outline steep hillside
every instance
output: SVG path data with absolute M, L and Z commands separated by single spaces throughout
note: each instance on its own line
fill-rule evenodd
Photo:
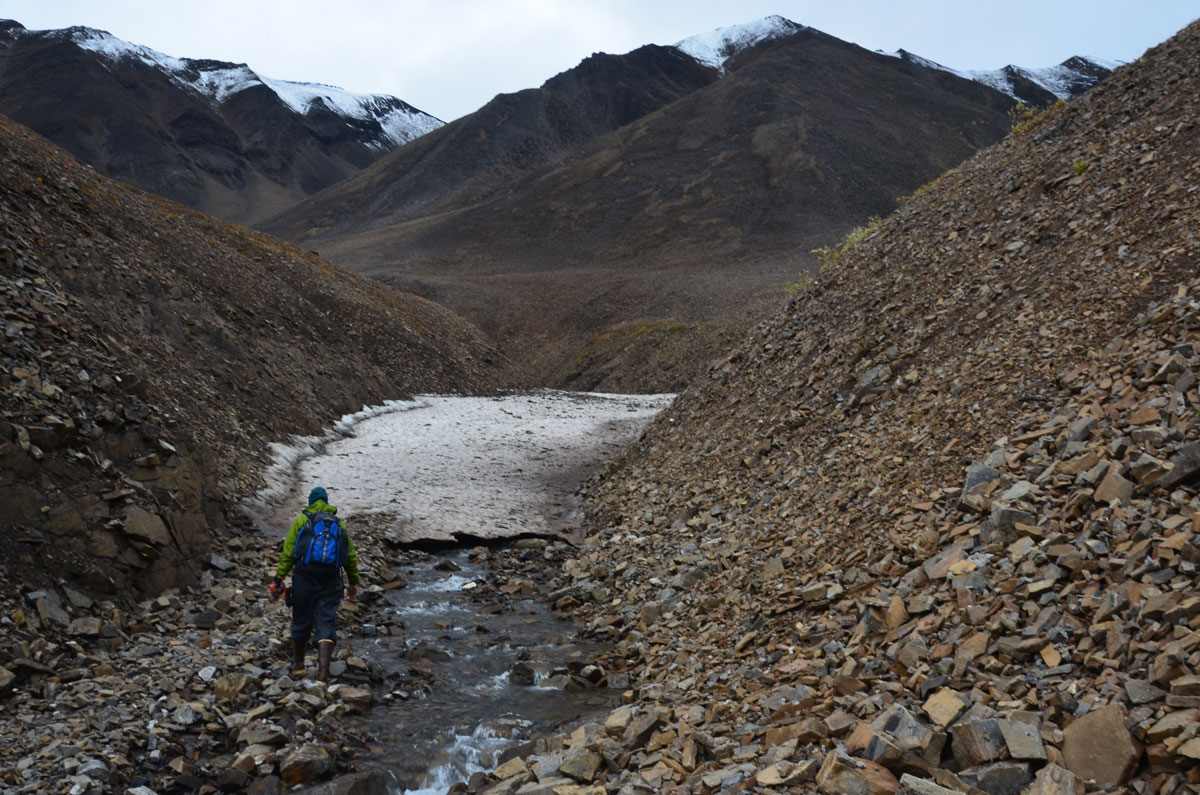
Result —
M 156 590 L 189 581 L 207 555 L 210 533 L 236 514 L 236 502 L 257 487 L 268 443 L 318 431 L 346 413 L 415 391 L 487 391 L 501 384 L 506 363 L 477 330 L 436 305 L 351 275 L 289 244 L 198 214 L 101 176 L 14 122 L 0 121 L 0 303 L 7 335 L 0 377 L 4 421 L 0 426 L 0 484 L 5 494 L 4 531 L 11 549 L 0 561 L 0 579 L 9 582 L 65 577 L 93 588 Z
M 562 583 L 595 634 L 620 640 L 610 665 L 634 675 L 635 703 L 607 725 L 623 728 L 621 772 L 599 777 L 611 788 L 641 780 L 659 791 L 776 786 L 834 792 L 892 792 L 902 774 L 937 780 L 951 791 L 1017 792 L 1038 778 L 1034 793 L 1069 793 L 1137 782 L 1132 792 L 1195 792 L 1200 621 L 1195 586 L 1200 550 L 1200 282 L 1196 278 L 1200 247 L 1200 26 L 1197 22 L 1077 101 L 1041 116 L 924 189 L 828 268 L 665 411 L 630 452 L 590 485 L 591 544 Z M 602 732 L 579 731 L 561 757 L 609 753 Z
M 229 220 L 249 224 L 280 211 L 304 197 L 358 172 L 382 155 L 441 125 L 440 121 L 389 95 L 357 95 L 331 86 L 280 81 L 262 77 L 243 64 L 173 57 L 118 39 L 103 31 L 80 27 L 63 30 L 30 31 L 12 20 L 0 20 L 0 112 L 39 132 L 106 175 Z
M 493 158 L 478 147 L 483 119 L 470 117 L 405 147 L 354 179 L 311 198 L 266 227 L 319 248 L 323 254 L 376 278 L 437 300 L 465 314 L 496 338 L 543 383 L 616 390 L 679 389 L 728 347 L 729 334 L 741 335 L 750 318 L 779 302 L 786 281 L 798 280 L 813 259 L 809 253 L 872 215 L 890 213 L 897 199 L 1006 133 L 1013 99 L 982 84 L 908 60 L 872 53 L 809 28 L 744 49 L 720 64 L 725 76 L 693 90 L 606 135 L 522 177 L 515 171 L 501 189 L 473 195 L 470 181 L 453 194 L 424 180 L 423 164 L 451 136 L 469 151 Z M 682 50 L 651 50 L 660 59 Z

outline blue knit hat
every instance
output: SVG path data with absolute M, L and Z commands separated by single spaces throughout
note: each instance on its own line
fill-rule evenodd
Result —
M 317 486 L 310 491 L 308 500 L 308 504 L 311 505 L 319 501 L 327 501 L 328 497 L 326 490 L 322 486 Z

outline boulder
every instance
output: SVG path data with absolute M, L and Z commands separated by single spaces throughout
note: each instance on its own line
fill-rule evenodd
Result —
M 124 533 L 133 538 L 150 543 L 165 546 L 170 542 L 170 535 L 166 525 L 160 516 L 135 505 L 127 510 L 124 523 Z
M 1028 795 L 1084 795 L 1085 789 L 1084 783 L 1070 771 L 1055 763 L 1050 763 L 1038 772 L 1029 790 Z
M 827 795 L 891 795 L 899 789 L 899 783 L 895 776 L 883 766 L 869 760 L 843 756 L 835 751 L 827 754 L 815 780 L 818 791 Z
M 305 745 L 285 754 L 280 763 L 280 775 L 285 785 L 289 786 L 310 783 L 334 771 L 334 760 L 325 748 L 315 745 Z
M 1064 729 L 1062 752 L 1064 765 L 1072 773 L 1084 780 L 1092 780 L 1103 787 L 1117 786 L 1126 782 L 1136 768 L 1141 758 L 1143 747 L 1130 733 L 1125 725 L 1126 711 L 1120 704 L 1110 704 L 1076 719 Z
M 949 789 L 927 779 L 917 777 L 907 773 L 902 775 L 899 781 L 900 785 L 896 795 L 959 795 L 957 790 Z

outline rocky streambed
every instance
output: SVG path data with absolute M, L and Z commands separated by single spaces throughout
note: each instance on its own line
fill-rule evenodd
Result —
M 401 499 L 369 501 L 387 510 L 364 511 L 351 488 L 342 489 L 342 511 L 348 516 L 366 579 L 358 603 L 343 603 L 333 685 L 325 688 L 310 679 L 289 677 L 285 645 L 289 613 L 281 602 L 270 601 L 265 590 L 277 556 L 280 526 L 256 527 L 252 521 L 215 539 L 198 588 L 174 589 L 139 603 L 97 599 L 61 580 L 54 588 L 19 587 L 4 598 L 0 624 L 0 792 L 130 793 L 245 791 L 269 794 L 303 784 L 342 792 L 401 792 L 404 788 L 437 787 L 506 760 L 522 743 L 590 711 L 611 707 L 629 682 L 622 673 L 596 664 L 596 647 L 572 637 L 575 626 L 553 615 L 548 599 L 568 610 L 585 595 L 555 579 L 562 563 L 575 555 L 567 533 L 571 488 L 613 447 L 628 441 L 665 400 L 634 397 L 616 416 L 573 413 L 581 403 L 612 411 L 617 403 L 596 397 L 547 396 L 554 428 L 582 423 L 574 447 L 560 436 L 536 449 L 542 469 L 522 463 L 512 450 L 536 434 L 522 422 L 459 429 L 460 449 L 507 432 L 522 436 L 509 448 L 514 468 L 539 474 L 513 481 L 538 491 L 528 526 L 548 536 L 477 544 L 487 533 L 456 532 L 468 545 L 415 548 L 406 529 L 416 514 Z M 441 488 L 460 490 L 460 503 L 470 503 L 472 478 L 462 466 L 444 470 L 453 474 L 441 483 L 410 483 L 404 494 L 427 495 Z M 304 442 L 324 456 L 364 462 L 344 447 L 368 426 L 361 423 L 342 428 L 337 438 Z M 502 516 L 515 538 L 523 509 L 502 500 L 482 501 L 479 515 Z M 274 496 L 307 493 L 309 479 L 295 454 L 280 470 L 296 488 L 281 487 Z M 521 395 L 496 401 L 496 406 L 532 421 L 537 401 Z M 487 471 L 498 465 L 475 450 L 465 455 Z M 354 483 L 362 499 L 366 476 L 340 478 L 338 484 Z M 388 452 L 393 461 L 415 463 L 415 457 Z M 440 434 L 447 450 L 455 447 L 447 427 Z M 381 466 L 386 489 L 397 477 Z M 567 451 L 556 475 L 555 450 Z

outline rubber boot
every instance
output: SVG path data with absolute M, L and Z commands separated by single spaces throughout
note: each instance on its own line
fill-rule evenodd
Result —
M 317 681 L 323 684 L 327 684 L 330 677 L 329 672 L 330 664 L 334 650 L 335 642 L 331 639 L 321 639 L 318 643 L 318 668 Z
M 300 639 L 292 638 L 293 652 L 293 661 L 290 674 L 294 677 L 302 677 L 306 675 L 307 671 L 305 665 L 305 657 L 307 641 Z

